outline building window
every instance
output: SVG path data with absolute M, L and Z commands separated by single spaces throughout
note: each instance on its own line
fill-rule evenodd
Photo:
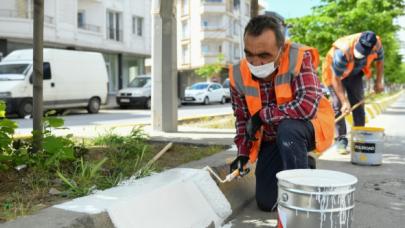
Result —
M 78 28 L 84 28 L 85 26 L 85 12 L 83 11 L 79 11 L 77 15 L 77 18 Z
M 189 58 L 190 54 L 189 45 L 182 45 L 182 56 L 183 64 L 188 64 L 189 62 Z
M 144 21 L 143 17 L 134 16 L 132 19 L 132 33 L 137 35 L 138 36 L 142 36 L 143 34 L 143 21 Z
M 184 16 L 189 14 L 189 3 L 188 1 L 190 0 L 182 0 L 182 15 Z
M 107 11 L 107 39 L 119 41 L 122 41 L 122 13 L 118 12 L 111 11 Z
M 235 35 L 239 35 L 239 21 L 235 20 L 233 24 L 233 34 Z
M 240 8 L 240 0 L 234 0 L 233 3 L 234 10 L 239 10 Z
M 182 38 L 185 39 L 189 38 L 190 37 L 189 26 L 188 20 L 184 20 L 186 21 L 182 21 Z
M 203 46 L 202 44 L 201 50 L 203 54 L 209 54 L 210 50 L 208 45 L 204 44 Z

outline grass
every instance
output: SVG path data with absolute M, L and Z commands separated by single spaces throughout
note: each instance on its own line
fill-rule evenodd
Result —
M 76 152 L 78 159 L 60 164 L 58 170 L 41 167 L 28 167 L 19 171 L 10 169 L 0 173 L 0 223 L 22 216 L 31 214 L 43 208 L 80 196 L 87 195 L 96 189 L 101 190 L 115 186 L 121 181 L 135 175 L 138 178 L 181 165 L 190 161 L 197 160 L 224 150 L 225 146 L 208 146 L 185 144 L 176 144 L 151 166 L 145 166 L 147 162 L 155 156 L 167 143 L 151 142 L 139 129 L 135 129 L 129 136 L 119 136 L 110 132 L 90 140 L 75 139 L 81 144 Z M 56 190 L 55 194 L 50 194 L 50 189 Z

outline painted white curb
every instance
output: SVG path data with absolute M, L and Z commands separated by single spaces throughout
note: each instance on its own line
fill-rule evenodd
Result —
M 212 224 L 219 228 L 223 222 L 232 212 L 230 204 L 206 170 L 178 168 L 173 169 L 148 177 L 136 180 L 130 180 L 119 186 L 87 196 L 54 206 L 54 207 L 67 210 L 92 214 L 107 211 L 116 228 L 149 227 L 206 227 Z

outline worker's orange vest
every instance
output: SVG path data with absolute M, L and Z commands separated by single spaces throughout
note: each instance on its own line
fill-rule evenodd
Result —
M 331 49 L 328 52 L 325 58 L 324 62 L 322 66 L 322 77 L 323 83 L 327 86 L 331 86 L 332 80 L 334 73 L 332 68 L 334 52 L 337 49 L 341 50 L 345 55 L 348 62 L 345 70 L 341 78 L 342 79 L 346 78 L 352 72 L 354 65 L 354 57 L 353 50 L 360 37 L 361 33 L 355 34 L 343 37 L 334 42 Z M 372 63 L 378 56 L 376 52 L 378 50 L 382 47 L 381 40 L 379 36 L 377 36 L 377 41 L 371 52 L 367 57 L 366 65 L 362 69 L 362 70 L 368 79 L 372 76 L 371 65 Z
M 316 70 L 319 63 L 319 56 L 317 51 L 315 48 L 307 47 L 294 43 L 286 42 L 283 54 L 280 60 L 280 64 L 278 68 L 278 72 L 274 79 L 275 92 L 277 105 L 281 105 L 289 102 L 294 99 L 291 86 L 292 81 L 300 72 L 301 67 L 305 51 L 309 51 L 312 56 L 312 64 Z M 245 96 L 246 101 L 250 115 L 253 115 L 262 108 L 262 102 L 260 96 L 260 86 L 258 81 L 253 79 L 251 74 L 247 65 L 247 59 L 242 59 L 239 64 L 229 67 L 229 76 L 232 87 Z M 320 100 L 317 112 L 315 116 L 311 121 L 315 131 L 315 140 L 317 152 L 322 152 L 332 145 L 334 136 L 334 112 L 328 100 L 323 95 Z M 252 142 L 249 155 L 251 164 L 256 161 L 259 152 L 262 135 L 262 131 L 257 131 L 256 136 L 259 140 Z

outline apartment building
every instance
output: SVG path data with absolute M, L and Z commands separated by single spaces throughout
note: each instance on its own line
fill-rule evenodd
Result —
M 44 19 L 44 46 L 47 47 L 101 52 L 104 56 L 109 74 L 109 94 L 115 94 L 117 90 L 126 86 L 131 79 L 145 71 L 144 66 L 145 59 L 151 56 L 151 0 L 45 0 Z M 0 56 L 4 56 L 14 50 L 26 48 L 32 48 L 33 20 L 33 0 L 1 0 L 0 9 Z
M 177 45 L 178 59 L 177 59 L 179 74 L 179 87 L 182 88 L 196 81 L 201 81 L 202 79 L 195 75 L 194 70 L 206 64 L 216 63 L 219 54 L 223 55 L 225 65 L 238 62 L 241 58 L 243 53 L 243 31 L 250 18 L 250 0 L 178 0 L 177 5 Z M 260 0 L 260 11 L 264 14 L 264 3 Z M 227 77 L 226 72 L 224 68 L 223 78 Z

